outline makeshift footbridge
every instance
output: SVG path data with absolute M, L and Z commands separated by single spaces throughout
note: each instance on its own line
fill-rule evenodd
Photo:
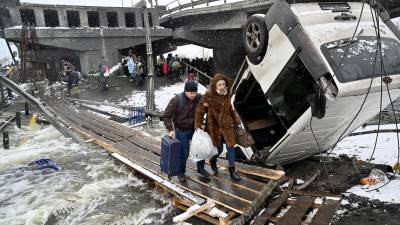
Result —
M 293 212 L 296 218 L 286 217 L 286 219 L 280 219 L 275 216 L 282 204 L 291 202 L 287 193 L 279 198 L 279 204 L 274 202 L 275 208 L 264 208 L 267 200 L 276 186 L 278 181 L 284 177 L 284 172 L 238 163 L 237 170 L 243 176 L 239 182 L 231 180 L 227 171 L 227 163 L 224 159 L 219 160 L 220 172 L 217 176 L 213 175 L 209 180 L 203 180 L 196 171 L 196 164 L 188 160 L 187 166 L 187 182 L 183 183 L 175 179 L 168 180 L 167 175 L 160 171 L 160 140 L 154 137 L 107 119 L 85 110 L 79 110 L 65 100 L 46 97 L 40 101 L 25 92 L 11 81 L 1 76 L 0 81 L 27 100 L 64 134 L 82 142 L 90 142 L 102 147 L 115 158 L 123 162 L 137 173 L 147 177 L 156 188 L 167 195 L 175 207 L 186 212 L 175 217 L 174 222 L 182 221 L 192 216 L 196 216 L 203 220 L 213 224 L 248 224 L 252 219 L 254 224 L 263 224 L 271 222 L 275 224 L 297 224 L 302 223 L 305 214 L 313 204 L 313 198 L 306 198 L 308 204 L 304 204 L 304 197 L 294 203 Z M 328 224 L 335 210 L 327 210 L 331 213 L 322 222 L 314 224 Z M 321 213 L 326 209 L 321 203 L 318 208 L 322 208 Z M 206 169 L 211 171 L 208 165 Z

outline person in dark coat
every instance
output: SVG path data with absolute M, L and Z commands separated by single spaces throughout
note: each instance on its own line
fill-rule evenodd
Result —
M 71 90 L 73 87 L 77 87 L 79 83 L 79 73 L 76 71 L 68 70 L 66 71 L 67 77 L 67 82 L 68 94 L 71 94 Z
M 241 123 L 240 119 L 234 110 L 230 102 L 229 90 L 230 88 L 230 80 L 225 76 L 221 74 L 217 74 L 212 78 L 210 88 L 201 99 L 197 107 L 195 117 L 195 128 L 202 129 L 203 125 L 203 118 L 205 113 L 207 113 L 206 121 L 204 125 L 204 129 L 210 136 L 214 146 L 218 147 L 218 154 L 210 159 L 210 164 L 212 169 L 217 176 L 218 173 L 217 160 L 223 149 L 223 143 L 226 143 L 227 149 L 227 157 L 229 164 L 229 172 L 232 179 L 236 180 L 240 180 L 240 177 L 235 169 L 235 152 L 234 145 L 236 144 L 234 132 L 233 128 Z M 197 171 L 205 177 L 209 177 L 209 173 L 204 168 L 205 161 L 203 160 L 197 163 Z
M 186 181 L 185 173 L 186 167 L 186 162 L 188 158 L 189 154 L 189 142 L 192 138 L 194 132 L 194 128 L 195 114 L 196 107 L 200 99 L 197 92 L 198 84 L 194 81 L 189 81 L 185 83 L 184 92 L 177 95 L 171 99 L 162 116 L 165 125 L 168 130 L 168 135 L 172 138 L 177 138 L 181 142 L 182 150 L 181 163 L 182 161 L 181 169 L 182 173 L 177 178 L 182 182 Z M 179 107 L 180 97 L 183 104 Z

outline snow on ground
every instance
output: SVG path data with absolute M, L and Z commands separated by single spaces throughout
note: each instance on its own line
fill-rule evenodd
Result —
M 336 155 L 344 154 L 350 156 L 350 157 L 354 156 L 358 159 L 366 161 L 370 159 L 372 152 L 373 152 L 376 134 L 364 134 L 366 135 L 351 136 L 346 138 L 339 143 L 332 153 Z M 379 135 L 375 152 L 371 162 L 377 164 L 385 164 L 393 166 L 397 162 L 398 158 L 397 133 L 380 133 Z M 377 126 L 368 126 L 366 127 L 357 129 L 356 132 L 366 131 L 371 130 L 377 129 Z M 393 123 L 388 125 L 382 125 L 380 129 L 392 129 L 396 127 Z
M 369 186 L 367 185 L 357 185 L 347 190 L 346 195 L 351 193 L 360 196 L 385 202 L 394 203 L 400 203 L 400 176 L 396 176 L 396 178 L 383 187 L 376 190 L 372 190 L 379 187 L 388 182 L 388 180 L 378 184 Z M 366 135 L 351 136 L 346 138 L 339 143 L 332 153 L 337 156 L 343 154 L 362 160 L 367 161 L 370 159 L 374 146 L 376 134 L 364 134 Z M 379 134 L 375 152 L 371 162 L 377 164 L 384 164 L 393 166 L 398 160 L 397 133 L 381 133 Z M 377 130 L 377 125 L 375 126 L 368 126 L 364 128 L 359 128 L 354 132 L 359 132 L 373 130 Z M 386 125 L 381 125 L 381 129 L 394 129 L 396 128 L 395 124 L 390 124 Z
M 164 111 L 170 100 L 173 97 L 177 94 L 181 93 L 184 89 L 184 84 L 186 83 L 180 82 L 175 84 L 167 86 L 162 87 L 154 93 L 155 97 L 154 101 L 155 101 L 156 110 L 160 111 Z M 117 104 L 130 106 L 145 106 L 146 104 L 146 92 L 144 91 L 133 91 L 130 95 L 123 97 L 128 100 L 126 100 L 119 102 L 117 102 Z M 200 84 L 199 85 L 198 92 L 202 94 L 204 94 L 206 90 L 206 88 Z
M 359 196 L 364 197 L 371 199 L 375 199 L 381 201 L 381 202 L 396 203 L 400 204 L 400 177 L 397 177 L 397 178 L 393 180 L 386 185 L 382 187 L 380 187 L 388 181 L 386 179 L 385 183 L 381 183 L 374 185 L 369 186 L 367 185 L 358 185 L 353 187 L 348 190 L 347 191 L 347 195 L 351 193 Z M 377 188 L 380 188 L 377 190 L 373 190 Z
M 156 110 L 160 111 L 164 111 L 168 104 L 170 100 L 177 94 L 181 93 L 184 89 L 184 82 L 180 82 L 175 84 L 167 86 L 162 87 L 154 92 L 155 98 L 155 102 Z M 126 100 L 117 101 L 115 104 L 126 106 L 139 107 L 144 107 L 146 104 L 146 91 L 138 91 L 134 90 L 132 93 L 122 98 Z M 91 106 L 100 110 L 108 112 L 117 115 L 125 117 L 129 116 L 129 110 L 127 110 L 106 105 L 102 105 L 98 106 Z M 206 88 L 200 84 L 199 84 L 198 88 L 198 92 L 202 94 L 206 93 Z
M 109 74 L 112 74 L 113 73 L 121 67 L 121 63 L 119 63 L 115 65 L 109 70 Z
M 173 85 L 167 86 L 161 88 L 155 92 L 155 103 L 157 110 L 164 111 L 168 104 L 170 100 L 171 99 L 177 94 L 181 93 L 184 89 L 184 84 L 186 83 L 180 82 Z M 198 92 L 202 94 L 206 93 L 206 88 L 200 84 L 199 84 L 198 88 Z

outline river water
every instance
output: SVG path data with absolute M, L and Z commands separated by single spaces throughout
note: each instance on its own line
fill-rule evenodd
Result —
M 115 160 L 99 147 L 90 144 L 80 145 L 61 135 L 56 129 L 51 126 L 42 127 L 38 125 L 20 128 L 10 127 L 10 150 L 5 150 L 1 145 L 0 152 L 0 225 L 27 224 L 151 224 L 171 224 L 171 217 L 175 216 L 175 211 L 166 198 L 148 187 L 146 183 L 132 174 L 125 165 Z M 61 171 L 46 173 L 40 170 L 33 171 L 22 169 L 31 161 L 40 158 L 50 158 L 61 167 Z

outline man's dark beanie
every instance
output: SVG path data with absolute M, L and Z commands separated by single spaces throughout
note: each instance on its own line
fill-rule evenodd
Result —
M 197 92 L 198 88 L 198 86 L 197 82 L 193 81 L 194 80 L 190 80 L 185 83 L 184 91 L 187 92 Z

